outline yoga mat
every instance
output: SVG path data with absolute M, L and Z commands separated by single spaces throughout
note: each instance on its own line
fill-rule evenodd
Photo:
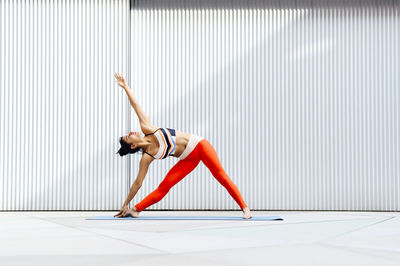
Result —
M 114 216 L 98 216 L 90 218 L 86 218 L 86 220 L 227 220 L 250 221 L 261 221 L 280 220 L 284 220 L 278 216 L 253 216 L 249 219 L 245 219 L 241 217 L 235 216 L 139 216 L 138 218 L 128 217 L 115 218 Z

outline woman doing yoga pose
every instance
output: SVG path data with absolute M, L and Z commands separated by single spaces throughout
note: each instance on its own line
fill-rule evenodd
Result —
M 252 217 L 249 209 L 245 203 L 237 187 L 228 176 L 222 166 L 215 150 L 211 144 L 204 138 L 196 135 L 183 132 L 169 128 L 160 128 L 152 125 L 149 118 L 144 112 L 121 74 L 115 73 L 118 85 L 124 89 L 128 96 L 129 100 L 139 119 L 141 130 L 146 135 L 142 136 L 139 132 L 130 132 L 126 135 L 120 138 L 121 147 L 118 152 L 121 156 L 131 153 L 135 153 L 142 149 L 143 154 L 140 161 L 138 174 L 136 179 L 131 187 L 129 194 L 119 213 L 113 217 L 122 217 L 131 216 L 137 218 L 141 211 L 161 200 L 167 194 L 170 189 L 192 171 L 202 161 L 210 171 L 220 184 L 224 186 L 243 211 L 245 220 Z M 172 156 L 180 159 L 169 171 L 157 188 L 133 207 L 129 209 L 128 205 L 142 185 L 144 179 L 147 173 L 149 165 L 156 159 L 164 159 L 169 156 Z

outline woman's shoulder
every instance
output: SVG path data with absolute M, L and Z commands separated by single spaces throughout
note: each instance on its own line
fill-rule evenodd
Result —
M 145 135 L 148 134 L 155 132 L 159 127 L 155 126 L 151 124 L 147 124 L 149 125 L 145 125 L 142 127 L 141 128 L 142 131 Z

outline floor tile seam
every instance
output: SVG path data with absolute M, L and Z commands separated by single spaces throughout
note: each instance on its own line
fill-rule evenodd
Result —
M 123 239 L 118 238 L 103 234 L 97 232 L 87 231 L 89 232 L 106 238 L 109 239 L 117 240 L 128 244 L 133 245 L 139 246 L 144 248 L 153 250 L 159 252 L 159 254 L 150 254 L 153 255 L 163 255 L 170 254 L 167 252 L 166 251 L 151 247 L 152 246 L 143 245 L 143 244 L 132 241 L 128 241 Z M 81 230 L 84 231 L 86 230 Z
M 385 250 L 369 248 L 349 247 L 342 246 L 326 243 L 321 243 L 323 242 L 319 243 L 315 243 L 318 245 L 330 248 L 338 249 L 343 250 L 354 253 L 370 256 L 377 258 L 381 258 L 389 260 L 396 262 L 399 262 L 399 260 L 395 259 L 389 258 L 385 256 L 377 254 L 372 254 L 368 252 L 368 250 L 379 251 L 385 251 Z
M 102 233 L 95 232 L 88 230 L 83 229 L 78 227 L 78 228 L 71 226 L 66 225 L 57 223 L 57 222 L 52 221 L 48 221 L 48 220 L 36 217 L 34 217 L 34 219 L 38 219 L 44 221 L 45 221 L 59 225 L 64 226 L 64 227 L 80 231 L 93 234 L 96 235 L 101 236 L 105 238 L 116 240 L 132 245 L 136 245 L 141 247 L 157 251 L 157 252 L 161 252 L 163 254 L 169 254 L 163 250 L 161 250 L 148 246 L 138 243 L 129 241 L 122 239 L 116 238 L 106 235 L 100 234 Z
M 390 217 L 381 221 L 378 221 L 374 223 L 363 226 L 359 228 L 353 229 L 349 231 L 341 233 L 337 235 L 320 240 L 322 243 L 322 241 L 331 240 L 344 235 L 357 231 L 365 229 L 365 228 L 373 226 L 378 224 L 381 223 L 385 222 L 394 218 L 395 217 Z
M 391 253 L 399 252 L 396 250 L 389 250 L 384 248 L 374 247 L 356 246 L 345 246 L 346 244 L 329 243 L 321 242 L 320 244 L 324 245 L 328 245 L 340 248 L 342 248 L 347 249 L 345 248 L 354 249 L 370 250 L 373 251 L 379 251 Z M 399 258 L 400 257 L 400 253 L 395 253 L 398 254 L 399 254 Z M 400 250 L 400 247 L 399 248 Z

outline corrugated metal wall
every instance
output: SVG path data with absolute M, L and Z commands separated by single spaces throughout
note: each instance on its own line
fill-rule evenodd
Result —
M 113 75 L 114 71 L 129 72 L 129 0 L 113 1 L 28 1 L 0 0 L 0 133 L 0 210 L 105 210 L 120 208 L 129 189 L 127 181 L 128 159 L 121 159 L 115 153 L 118 146 L 118 137 L 129 130 L 129 105 L 123 91 L 116 86 Z
M 132 39 L 132 84 L 144 108 L 156 126 L 167 126 L 204 136 L 214 145 L 227 172 L 238 186 L 250 208 L 257 209 L 314 210 L 400 210 L 399 151 L 399 61 L 399 1 L 134 1 L 131 13 Z M 148 209 L 235 209 L 239 208 L 223 187 L 217 183 L 204 165 L 200 164 L 199 168 L 174 187 L 164 199 Z M 177 160 L 171 159 L 151 164 L 149 174 L 135 202 L 142 199 L 156 187 Z M 132 161 L 132 181 L 137 175 L 138 157 Z M 138 128 L 137 119 L 133 116 L 133 127 Z
M 131 182 L 136 178 L 140 154 L 121 158 L 115 155 L 118 137 L 130 130 L 139 130 L 138 121 L 123 91 L 115 85 L 113 73 L 117 71 L 125 73 L 142 106 L 157 126 L 169 127 L 203 136 L 213 144 L 226 171 L 239 188 L 250 209 L 329 210 L 400 210 L 398 157 L 400 149 L 399 144 L 399 1 L 133 1 L 129 12 L 129 1 L 0 1 L 0 187 L 0 210 L 107 210 L 119 208 L 125 199 Z M 197 169 L 174 187 L 164 199 L 148 209 L 239 209 L 223 187 L 212 176 L 201 163 Z M 154 190 L 178 159 L 170 159 L 153 162 L 142 188 L 132 202 L 137 202 Z

